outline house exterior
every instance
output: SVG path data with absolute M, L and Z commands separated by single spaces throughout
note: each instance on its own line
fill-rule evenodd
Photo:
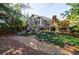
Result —
M 31 29 L 33 29 L 37 31 L 41 29 L 42 28 L 46 28 L 51 24 L 49 22 L 50 20 L 51 19 L 46 17 L 33 14 L 30 18 L 28 22 L 30 30 Z

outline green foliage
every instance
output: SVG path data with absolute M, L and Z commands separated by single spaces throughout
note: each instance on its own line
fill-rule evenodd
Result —
M 77 17 L 75 16 L 79 16 L 79 3 L 69 3 L 66 5 L 70 6 L 70 10 L 68 10 L 61 14 L 61 15 L 66 16 L 67 16 L 67 19 L 71 20 L 75 20 L 73 19 Z
M 63 36 L 66 38 L 67 42 L 68 43 L 75 46 L 79 46 L 79 39 L 71 36 L 65 36 L 67 37 Z
M 70 36 L 65 36 L 57 34 L 53 32 L 48 32 L 46 33 L 38 33 L 37 36 L 38 37 L 40 41 L 48 41 L 62 47 L 66 44 L 65 43 L 76 46 L 79 46 L 79 40 L 77 38 Z
M 41 41 L 48 41 L 60 46 L 63 47 L 64 45 L 63 39 L 58 36 L 59 35 L 53 32 L 48 32 L 46 33 L 41 33 L 37 34 L 37 36 L 40 40 Z
M 69 28 L 72 33 L 79 33 L 79 23 L 77 24 L 73 25 L 75 26 L 69 27 Z
M 70 31 L 72 32 L 79 33 L 79 3 L 67 3 L 68 6 L 70 6 L 70 10 L 64 12 L 62 15 L 67 16 L 67 20 L 70 21 L 71 21 L 73 22 L 70 22 L 69 27 Z M 76 21 L 76 22 L 75 23 L 75 21 Z
M 15 11 L 20 13 L 21 11 L 21 9 L 20 4 L 16 4 L 13 6 L 13 10 L 15 10 Z
M 0 6 L 0 19 L 5 21 L 5 24 L 0 22 L 0 27 L 5 27 L 5 30 L 7 26 L 8 27 L 10 28 L 11 26 L 11 30 L 13 27 L 13 29 L 17 29 L 19 27 L 23 27 L 27 26 L 26 16 L 25 18 L 25 16 L 21 14 L 21 9 L 20 4 L 17 4 L 13 5 L 15 4 L 11 4 L 3 3 L 5 4 L 1 3 Z M 2 14 L 3 14 L 3 15 L 2 16 Z

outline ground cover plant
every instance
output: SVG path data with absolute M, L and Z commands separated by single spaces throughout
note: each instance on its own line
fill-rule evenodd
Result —
M 66 45 L 64 44 L 67 44 L 75 46 L 79 46 L 79 39 L 71 36 L 68 36 L 60 35 L 54 32 L 48 32 L 46 33 L 38 33 L 37 36 L 38 37 L 40 41 L 48 41 L 62 47 Z

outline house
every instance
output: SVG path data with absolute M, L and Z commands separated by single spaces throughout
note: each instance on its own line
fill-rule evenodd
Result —
M 50 20 L 51 19 L 46 17 L 33 14 L 30 18 L 28 22 L 30 30 L 31 29 L 33 29 L 37 31 L 41 29 L 47 28 L 50 24 L 49 22 Z

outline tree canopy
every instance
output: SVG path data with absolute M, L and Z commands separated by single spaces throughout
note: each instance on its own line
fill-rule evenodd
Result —
M 70 10 L 66 10 L 64 13 L 60 14 L 64 16 L 62 17 L 67 16 L 66 20 L 70 21 L 70 25 L 69 26 L 71 31 L 75 32 L 79 32 L 79 3 L 67 3 L 67 5 L 71 7 Z
M 26 19 L 28 18 L 22 14 L 21 13 L 21 9 L 20 4 L 14 4 L 16 5 L 12 4 L 6 4 L 8 3 L 4 4 L 2 4 L 4 3 L 0 4 L 0 16 L 1 14 L 0 18 L 3 18 L 1 19 L 0 20 L 4 20 L 7 26 L 14 27 L 21 27 L 26 25 L 25 22 L 26 22 L 25 18 Z M 2 16 L 2 14 L 3 14 L 3 15 Z M 1 22 L 0 21 L 0 23 L 1 23 Z

